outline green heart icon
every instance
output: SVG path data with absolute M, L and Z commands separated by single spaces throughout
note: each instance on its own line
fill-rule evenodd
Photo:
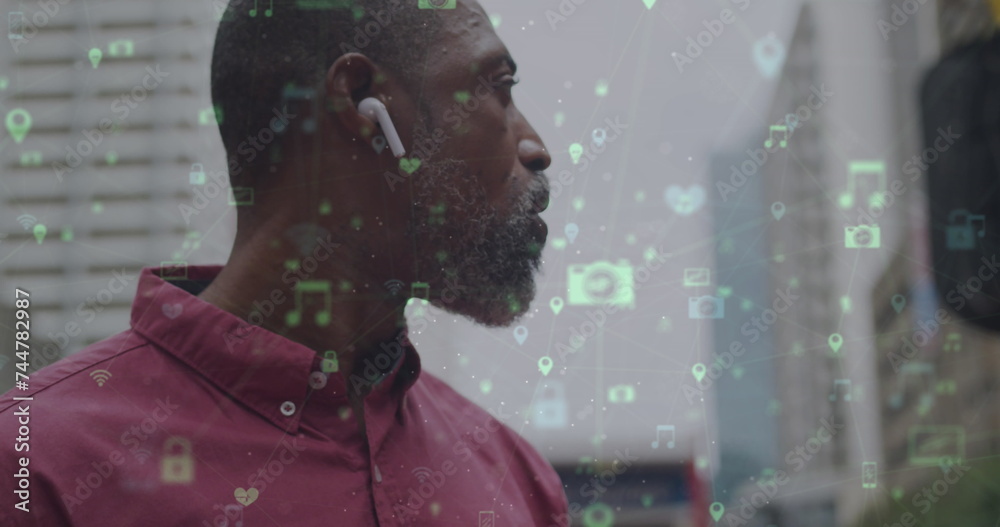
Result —
M 560 250 L 565 249 L 568 241 L 564 238 L 556 238 L 552 240 L 552 245 L 554 249 Z
M 724 298 L 728 297 L 732 294 L 732 290 L 731 287 L 719 287 L 718 290 L 718 294 L 719 296 Z
M 419 168 L 422 162 L 418 159 L 408 159 L 404 158 L 400 160 L 400 169 L 409 174 L 411 174 Z
M 458 102 L 463 104 L 469 100 L 471 95 L 468 91 L 458 91 L 454 93 L 454 99 Z

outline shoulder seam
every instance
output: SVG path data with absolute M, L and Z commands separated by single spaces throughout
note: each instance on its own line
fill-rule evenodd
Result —
M 110 356 L 100 360 L 83 365 L 66 375 L 31 394 L 31 397 L 35 397 L 50 388 L 78 374 L 91 367 L 116 358 L 126 353 L 146 346 L 150 346 L 154 344 L 139 332 L 138 335 L 146 341 L 130 348 L 119 351 Z M 0 413 L 5 412 L 16 404 L 26 402 L 13 400 L 9 404 L 0 408 Z M 105 340 L 109 340 L 118 335 L 115 335 Z M 11 394 L 15 393 L 12 387 Z M 136 332 L 130 328 L 128 331 Z M 68 359 L 73 356 L 68 357 L 63 358 Z M 57 363 L 61 361 L 56 361 L 53 365 Z M 125 332 L 117 334 L 120 335 Z

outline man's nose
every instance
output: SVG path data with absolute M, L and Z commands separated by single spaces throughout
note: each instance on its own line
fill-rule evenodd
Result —
M 518 154 L 520 162 L 531 171 L 535 172 L 539 172 L 543 171 L 549 167 L 551 163 L 551 158 L 547 150 L 540 140 L 537 136 L 529 136 L 520 140 L 518 144 Z

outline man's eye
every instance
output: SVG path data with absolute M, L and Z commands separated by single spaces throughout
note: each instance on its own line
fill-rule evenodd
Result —
M 520 82 L 520 80 L 517 76 L 506 75 L 499 79 L 499 83 L 501 86 L 505 86 L 509 88 L 512 87 Z

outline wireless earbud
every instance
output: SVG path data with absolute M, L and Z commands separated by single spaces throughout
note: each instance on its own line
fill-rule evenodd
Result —
M 398 134 L 392 122 L 385 105 L 380 101 L 372 96 L 361 101 L 358 106 L 359 111 L 364 115 L 378 122 L 382 128 L 384 134 L 393 153 L 396 158 L 400 158 L 405 154 L 405 150 Z

